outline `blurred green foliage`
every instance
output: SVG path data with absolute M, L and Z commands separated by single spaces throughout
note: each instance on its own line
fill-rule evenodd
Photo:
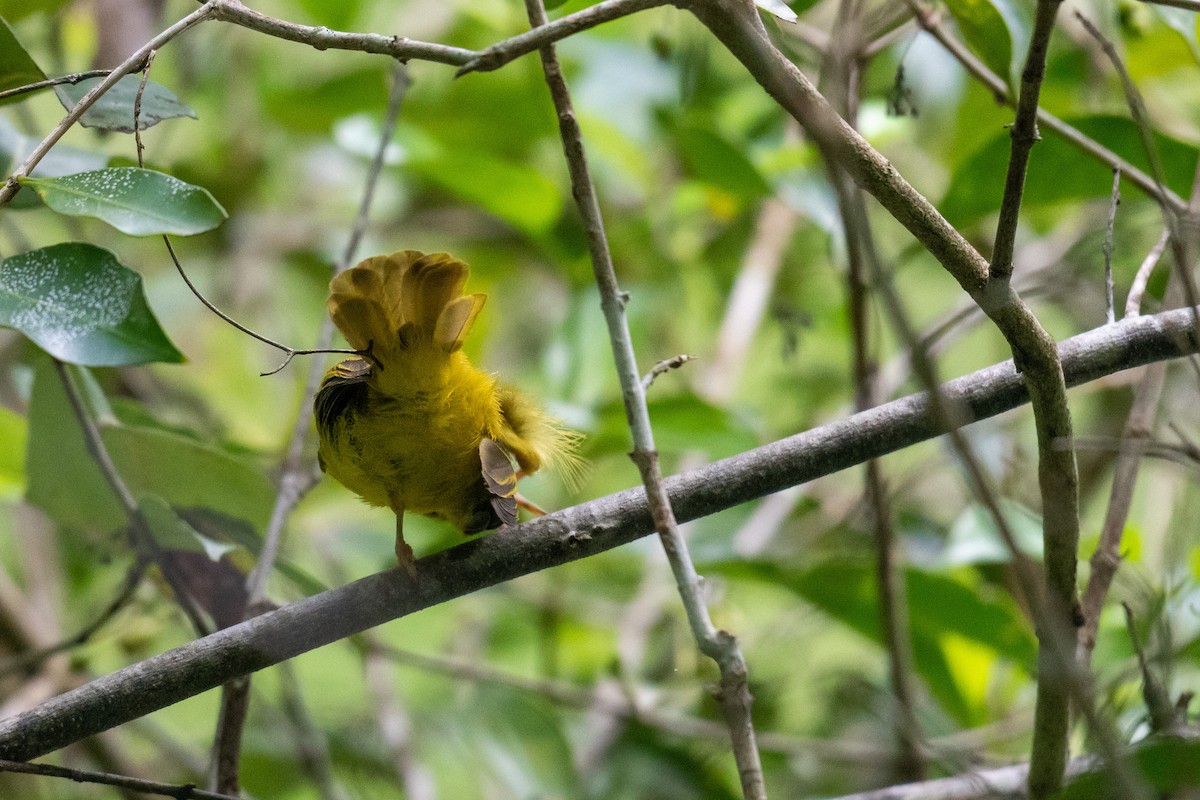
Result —
M 657 379 L 648 395 L 664 468 L 678 472 L 848 415 L 855 395 L 841 225 L 822 161 L 775 104 L 689 14 L 667 7 L 610 23 L 559 44 L 587 145 L 642 369 L 684 351 L 696 359 Z M 445 670 L 389 662 L 359 641 L 334 644 L 256 677 L 242 779 L 252 796 L 300 800 L 322 796 L 285 697 L 293 682 L 328 753 L 338 797 L 717 798 L 740 796 L 736 772 L 709 687 L 717 673 L 695 650 L 658 543 L 649 541 L 511 582 L 389 624 L 371 634 L 388 645 L 447 660 Z M 577 493 L 541 474 L 522 484 L 524 494 L 553 509 L 637 485 L 625 417 L 548 96 L 535 55 L 496 71 L 455 78 L 451 67 L 415 62 L 359 256 L 405 249 L 448 250 L 473 265 L 469 288 L 491 295 L 466 350 L 483 365 L 539 397 L 586 438 L 587 478 Z M 353 224 L 392 82 L 388 58 L 309 47 L 210 22 L 163 47 L 153 63 L 153 81 L 195 113 L 143 130 L 146 166 L 208 191 L 230 216 L 218 229 L 173 242 L 198 289 L 244 325 L 296 348 L 311 347 L 324 318 L 325 287 Z M 747 656 L 772 797 L 831 796 L 895 782 L 895 737 L 862 472 L 859 468 L 687 525 L 717 623 L 738 635 Z M 121 473 L 173 548 L 236 550 L 235 564 L 250 563 L 271 511 L 278 468 L 297 417 L 306 418 L 306 357 L 267 378 L 282 356 L 216 318 L 187 291 L 158 238 L 133 239 L 92 218 L 57 215 L 26 188 L 0 218 L 0 253 L 7 258 L 70 241 L 106 248 L 144 280 L 146 303 L 187 363 L 72 370 Z M 954 774 L 976 759 L 1020 761 L 1028 752 L 1036 639 L 1004 550 L 946 446 L 931 441 L 883 459 L 902 554 L 921 724 L 936 774 Z M 0 582 L 0 661 L 81 630 L 116 596 L 132 560 L 121 511 L 93 461 L 47 356 L 14 331 L 0 329 Z M 1002 192 L 1012 113 L 961 71 L 931 38 L 897 22 L 861 78 L 861 131 L 985 253 Z M 1033 155 L 1017 258 L 1017 284 L 1055 335 L 1066 337 L 1104 322 L 1102 243 L 1112 178 L 1106 166 L 1045 131 Z M 1135 494 L 1125 565 L 1111 594 L 1133 606 L 1175 694 L 1200 677 L 1195 466 L 1148 461 Z M 1086 4 L 1120 46 L 1145 97 L 1168 187 L 1189 195 L 1200 141 L 1195 18 L 1124 2 Z M 291 515 L 270 599 L 281 603 L 392 565 L 392 519 L 324 480 Z M 528 27 L 520 2 L 261 0 L 254 8 L 293 22 L 482 48 Z M 960 288 L 874 205 L 879 251 L 916 327 L 928 333 L 960 318 L 936 343 L 940 375 L 949 378 L 1009 357 L 1001 338 L 962 310 Z M 216 699 L 206 694 L 122 729 L 119 748 L 73 748 L 62 760 L 176 782 L 201 782 L 216 720 Z M 1147 163 L 1118 83 L 1085 38 L 1057 32 L 1042 97 L 1046 108 L 1137 165 Z M 0 43 L 0 88 L 26 81 L 24 57 L 52 76 L 89 69 L 100 25 L 85 3 L 0 2 L 21 51 Z M 147 581 L 103 628 L 70 654 L 63 683 L 112 671 L 192 636 L 163 581 Z M 1032 418 L 1022 410 L 972 427 L 967 433 L 1021 540 L 1039 530 Z M 1071 394 L 1078 433 L 1113 445 L 1080 453 L 1085 547 L 1097 540 L 1134 377 L 1119 374 Z M 949 30 L 1005 79 L 1018 75 L 1028 35 L 1025 3 L 947 2 Z M 1100 703 L 1131 739 L 1145 734 L 1132 650 L 1117 606 L 1103 614 L 1095 662 Z M 138 163 L 132 136 L 73 128 L 34 174 L 46 178 Z M 1118 307 L 1161 225 L 1157 209 L 1139 191 L 1123 186 L 1113 261 Z M 0 164 L 14 168 L 64 113 L 49 90 L 12 102 L 0 117 Z M 778 43 L 810 75 L 822 64 L 808 31 L 830 30 L 837 2 L 795 2 L 804 30 L 767 20 Z M 883 311 L 871 310 L 869 346 L 894 397 L 920 388 Z M 1197 440 L 1194 378 L 1181 369 L 1169 384 L 1158 432 Z M 796 224 L 768 277 L 759 272 L 760 215 L 769 197 L 789 208 Z M 110 797 L 108 790 L 0 775 L 0 791 L 32 798 Z M 427 518 L 408 518 L 405 533 L 420 555 L 461 542 L 461 535 Z M 606 694 L 583 710 L 523 683 L 452 666 L 466 662 L 528 681 Z M 726 313 L 740 286 L 758 280 L 765 287 L 761 310 Z M 901 71 L 915 113 L 888 116 Z M 191 12 L 194 3 L 170 0 L 156 27 Z M 24 673 L 0 677 L 0 692 L 18 702 Z M 1157 273 L 1143 309 L 1153 310 L 1164 290 Z M 612 713 L 628 697 L 649 714 Z M 589 5 L 567 0 L 554 17 Z

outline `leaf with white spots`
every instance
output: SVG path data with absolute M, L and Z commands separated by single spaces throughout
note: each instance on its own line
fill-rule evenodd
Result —
M 134 132 L 134 107 L 141 80 L 141 74 L 125 75 L 93 105 L 85 112 L 80 121 L 82 126 L 130 133 Z M 168 89 L 152 81 L 147 81 L 142 97 L 138 120 L 138 128 L 144 130 L 165 119 L 184 117 L 196 118 L 195 112 Z M 104 79 L 100 78 L 89 78 L 74 84 L 56 85 L 55 90 L 61 104 L 69 111 L 74 108 L 81 98 Z
M 64 215 L 97 217 L 125 233 L 137 236 L 160 234 L 190 235 L 213 229 L 227 217 L 226 212 L 206 190 L 156 171 L 130 167 L 116 167 L 53 178 L 22 177 L 21 184 L 33 188 L 50 208 Z
M 147 304 L 140 275 L 121 264 L 110 251 L 85 243 L 65 243 L 11 256 L 0 262 L 0 325 L 17 329 L 58 360 L 88 366 L 116 366 L 154 362 L 180 362 L 185 359 L 165 335 Z

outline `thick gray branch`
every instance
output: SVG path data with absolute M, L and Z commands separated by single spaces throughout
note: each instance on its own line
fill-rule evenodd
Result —
M 388 621 L 498 583 L 617 547 L 654 531 L 642 487 L 611 495 L 478 539 L 420 560 L 416 585 L 389 570 L 297 602 L 110 674 L 0 723 L 0 758 L 27 761 L 210 689 L 238 675 L 247 674 Z M 680 521 L 697 518 L 846 468 L 942 434 L 931 418 L 927 396 L 921 392 L 667 480 L 667 490 Z M 1083 334 L 1061 343 L 1060 352 L 1068 385 L 1079 385 L 1121 370 L 1200 351 L 1200 336 L 1191 325 L 1193 309 L 1181 309 L 1128 320 Z M 1029 401 L 1023 382 L 1010 360 L 947 383 L 941 389 L 946 401 L 964 409 L 972 421 L 994 416 Z

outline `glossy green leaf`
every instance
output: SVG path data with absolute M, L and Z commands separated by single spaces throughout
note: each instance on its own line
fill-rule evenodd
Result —
M 140 275 L 121 264 L 111 252 L 87 243 L 65 243 L 9 257 L 0 263 L 0 325 L 17 329 L 59 360 L 90 366 L 118 366 L 158 361 L 179 363 L 185 359 L 165 335 L 146 302 Z
M 226 217 L 225 211 L 207 191 L 160 172 L 134 167 L 115 167 L 53 178 L 21 178 L 21 184 L 37 191 L 46 205 L 59 213 L 71 216 L 88 216 L 101 219 L 124 233 L 137 236 L 161 234 L 191 235 L 216 228 Z
M 82 126 L 129 133 L 134 131 L 134 108 L 136 96 L 141 83 L 141 74 L 134 74 L 125 76 L 84 113 L 80 121 Z M 148 81 L 143 94 L 138 119 L 138 128 L 144 130 L 166 119 L 184 117 L 196 118 L 195 112 L 180 100 L 169 90 L 153 81 Z M 56 92 L 64 108 L 69 111 L 94 87 L 104 78 L 91 78 L 72 85 L 68 84 L 55 87 Z
M 261 529 L 266 524 L 274 498 L 272 483 L 252 461 L 172 431 L 147 425 L 124 425 L 102 406 L 105 399 L 87 369 L 71 368 L 80 391 L 91 399 L 91 413 L 100 420 L 101 434 L 116 468 L 135 496 L 154 494 L 176 509 L 208 508 Z M 108 532 L 123 526 L 127 520 L 112 491 L 85 447 L 80 428 L 56 373 L 48 363 L 38 367 L 31 396 L 27 458 L 27 498 L 61 524 L 81 530 Z
M 946 0 L 946 7 L 953 16 L 965 41 L 993 72 L 1011 83 L 1013 74 L 1014 38 L 1005 18 L 992 0 Z
M 0 17 L 0 91 L 18 87 L 44 80 L 46 76 L 21 45 L 14 32 L 4 19 Z M 15 102 L 24 99 L 25 95 L 19 95 L 0 101 L 0 104 Z
M 1112 174 L 1108 167 L 1044 128 L 1043 139 L 1033 148 L 1024 194 L 1025 205 L 1047 205 L 1086 198 L 1111 196 Z M 1007 132 L 1001 132 L 960 165 L 940 207 L 952 223 L 963 224 L 998 210 L 1012 142 Z M 1082 132 L 1143 170 L 1149 169 L 1138 127 L 1127 118 L 1107 114 L 1067 120 Z M 1166 185 L 1184 197 L 1188 196 L 1200 152 L 1196 147 L 1160 134 L 1155 134 L 1154 138 L 1163 166 Z M 1123 182 L 1122 192 L 1138 192 L 1127 182 Z
M 562 213 L 563 201 L 557 186 L 535 169 L 516 162 L 503 160 L 482 152 L 470 153 L 456 151 L 435 158 L 414 160 L 410 165 L 414 171 L 462 200 L 472 203 L 527 234 L 537 236 L 547 233 Z

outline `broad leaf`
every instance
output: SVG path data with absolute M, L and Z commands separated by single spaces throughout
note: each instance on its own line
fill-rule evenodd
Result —
M 512 161 L 502 160 L 483 152 L 469 153 L 457 151 L 434 159 L 413 161 L 410 165 L 419 174 L 461 199 L 475 204 L 527 234 L 538 235 L 546 233 L 561 215 L 562 199 L 556 185 L 532 167 Z
M 136 96 L 141 83 L 141 75 L 135 74 L 125 76 L 84 113 L 80 121 L 83 126 L 131 133 L 134 129 L 134 108 Z M 152 81 L 148 81 L 143 94 L 138 119 L 138 128 L 144 130 L 166 119 L 184 117 L 196 118 L 195 112 L 181 101 L 168 89 Z M 70 112 L 84 95 L 101 82 L 104 78 L 93 78 L 81 81 L 77 84 L 56 86 L 55 90 L 63 107 Z
M 978 721 L 961 687 L 957 685 L 947 658 L 947 643 L 963 640 L 974 643 L 1030 672 L 1035 668 L 1036 648 L 1034 637 L 1013 604 L 985 598 L 969 586 L 946 575 L 910 568 L 905 573 L 914 660 L 918 672 L 946 709 L 964 722 Z M 738 561 L 705 567 L 711 571 L 769 581 L 773 584 L 791 589 L 809 602 L 870 639 L 881 642 L 878 602 L 873 566 L 850 561 L 827 563 L 799 570 L 776 562 L 748 562 Z
M 1012 85 L 1014 72 L 1014 36 L 1006 18 L 992 0 L 946 0 L 946 7 L 954 17 L 966 42 L 991 70 Z
M 1041 141 L 1033 148 L 1023 200 L 1029 206 L 1050 204 L 1091 197 L 1109 197 L 1112 186 L 1112 173 L 1109 168 L 1043 127 Z M 967 223 L 998 210 L 1011 147 L 1011 137 L 1006 132 L 998 134 L 959 166 L 948 192 L 940 205 L 947 218 L 957 224 Z M 1127 118 L 1106 114 L 1066 120 L 1082 132 L 1140 168 L 1147 169 L 1147 161 L 1137 125 Z M 1184 197 L 1188 196 L 1199 153 L 1196 147 L 1156 133 L 1154 139 L 1161 159 L 1167 185 Z M 1125 181 L 1122 192 L 1133 188 Z
M 10 89 L 44 80 L 46 76 L 21 45 L 11 28 L 5 20 L 0 17 L 0 91 Z M 0 101 L 0 104 L 19 101 L 25 95 L 19 95 Z
M 60 213 L 71 216 L 89 216 L 101 219 L 124 233 L 137 236 L 160 234 L 191 235 L 216 228 L 227 216 L 224 210 L 205 189 L 188 184 L 164 173 L 133 167 L 115 167 L 53 178 L 22 178 L 21 183 L 36 190 L 47 206 Z
M 273 487 L 264 473 L 250 460 L 176 432 L 147 424 L 129 424 L 117 419 L 105 405 L 104 396 L 87 370 L 71 367 L 77 387 L 90 400 L 91 414 L 99 420 L 101 436 L 118 471 L 135 496 L 156 495 L 176 509 L 210 509 L 228 517 L 242 519 L 257 529 L 266 525 L 274 497 Z M 26 463 L 27 498 L 62 525 L 104 534 L 127 523 L 124 513 L 84 445 L 79 426 L 56 374 L 46 363 L 37 369 L 32 392 Z M 191 512 L 180 512 L 193 528 L 198 527 Z M 212 532 L 205 528 L 199 530 L 212 539 Z
M 0 325 L 17 329 L 59 360 L 89 366 L 115 366 L 155 362 L 180 362 L 185 359 L 165 335 L 146 302 L 140 275 L 121 264 L 111 252 L 86 243 L 65 243 L 8 257 L 0 265 Z

